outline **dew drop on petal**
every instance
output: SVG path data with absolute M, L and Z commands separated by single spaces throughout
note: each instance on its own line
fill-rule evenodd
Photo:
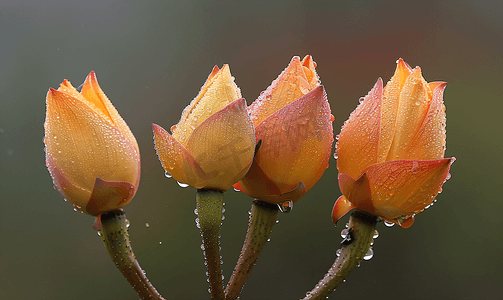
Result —
M 282 202 L 278 204 L 277 204 L 279 209 L 282 213 L 286 213 L 290 212 L 293 208 L 293 201 L 289 200 L 287 200 Z
M 395 223 L 387 221 L 384 221 L 384 225 L 388 227 L 392 227 L 396 224 Z
M 172 178 L 172 175 L 166 171 L 165 172 L 165 177 L 168 178 Z
M 185 188 L 189 186 L 188 184 L 180 182 L 177 181 L 178 185 L 183 188 Z

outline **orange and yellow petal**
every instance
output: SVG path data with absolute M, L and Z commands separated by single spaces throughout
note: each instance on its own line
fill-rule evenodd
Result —
M 328 166 L 333 140 L 333 134 L 330 110 L 323 87 L 319 86 L 304 96 L 285 106 L 261 122 L 256 128 L 256 139 L 262 141 L 254 160 L 254 164 L 277 186 L 281 194 L 291 191 L 302 181 L 308 191 L 319 179 Z M 256 180 L 248 176 L 249 180 Z
M 385 162 L 396 132 L 396 122 L 401 90 L 405 84 L 406 80 L 412 72 L 411 67 L 400 58 L 397 62 L 397 66 L 394 74 L 383 90 L 383 97 L 381 109 L 381 116 L 382 120 L 381 125 L 381 136 L 379 144 L 378 157 L 377 163 Z
M 373 165 L 365 170 L 371 191 L 373 204 L 375 208 L 375 214 L 388 219 L 395 219 L 404 216 L 420 212 L 428 205 L 432 203 L 439 192 L 443 184 L 448 177 L 450 166 L 454 161 L 454 157 L 449 159 L 427 160 L 401 160 L 385 162 L 380 164 Z
M 335 203 L 332 212 L 332 219 L 335 225 L 338 221 L 341 218 L 351 210 L 357 208 L 352 205 L 350 201 L 349 202 L 345 196 L 340 196 Z
M 294 56 L 285 70 L 272 83 L 249 107 L 249 111 L 252 116 L 253 121 L 256 126 L 271 115 L 283 107 L 291 103 L 311 91 L 314 87 L 319 86 L 319 81 L 315 69 L 315 65 L 310 56 L 305 58 L 301 64 L 300 57 Z
M 444 83 L 439 83 L 435 87 L 428 112 L 419 130 L 408 147 L 404 159 L 439 159 L 444 157 L 446 142 L 446 120 L 445 107 L 443 103 L 443 94 L 446 84 Z
M 432 97 L 432 92 L 428 84 L 422 77 L 420 68 L 416 67 L 407 79 L 400 93 L 399 102 L 397 113 L 395 134 L 386 160 L 391 161 L 405 158 L 407 154 L 406 148 L 410 145 L 421 126 L 425 118 L 429 108 Z
M 89 193 L 93 190 L 95 179 L 99 177 L 105 180 L 129 182 L 135 186 L 139 180 L 140 157 L 136 146 L 115 126 L 105 120 L 102 116 L 86 103 L 66 92 L 50 89 L 47 95 L 47 110 L 45 126 L 45 136 L 46 152 L 50 155 L 53 162 L 65 175 L 68 181 L 73 183 Z M 67 199 L 75 203 L 76 199 Z
M 337 144 L 337 167 L 340 173 L 344 173 L 349 175 L 354 178 L 358 178 L 365 168 L 377 162 L 380 138 L 382 90 L 382 80 L 379 78 L 375 85 L 368 94 L 353 112 L 343 126 Z
M 210 188 L 220 190 L 226 190 L 244 176 L 252 163 L 255 145 L 255 132 L 253 124 L 248 114 L 245 99 L 242 98 L 234 101 L 209 117 L 195 129 L 187 142 L 187 149 L 204 171 L 211 178 L 202 183 L 205 188 Z
M 156 152 L 164 169 L 177 181 L 191 185 L 199 189 L 201 183 L 208 179 L 201 167 L 195 160 L 190 152 L 179 142 L 163 128 L 155 124 L 153 124 L 155 146 Z
M 240 90 L 234 82 L 234 78 L 230 72 L 229 65 L 225 65 L 215 73 L 215 67 L 196 98 L 184 109 L 180 121 L 173 129 L 173 136 L 185 146 L 194 129 L 196 128 L 208 118 L 237 99 L 241 98 L 241 94 Z

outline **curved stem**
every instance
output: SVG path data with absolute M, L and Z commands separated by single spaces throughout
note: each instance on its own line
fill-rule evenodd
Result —
M 253 267 L 269 237 L 273 227 L 276 223 L 278 213 L 278 209 L 277 205 L 271 204 L 257 200 L 255 200 L 252 205 L 247 234 L 242 248 L 241 253 L 235 268 L 225 290 L 226 299 L 237 299 L 244 285 L 250 274 Z
M 355 211 L 350 218 L 347 237 L 343 240 L 340 254 L 335 261 L 322 280 L 320 280 L 313 290 L 306 294 L 304 300 L 311 299 L 325 299 L 350 273 L 354 269 L 355 269 L 368 251 L 371 245 L 377 221 L 377 217 L 359 211 Z
M 210 291 L 212 299 L 224 299 L 224 295 L 222 279 L 221 260 L 219 252 L 220 246 L 219 237 L 220 227 L 222 220 L 223 196 L 223 192 L 214 190 L 209 190 L 199 189 L 196 193 L 196 206 L 198 215 L 200 232 L 202 237 L 204 247 L 203 252 L 208 273 L 210 287 Z
M 142 299 L 149 299 L 164 300 L 147 278 L 136 259 L 132 249 L 127 228 L 129 222 L 126 218 L 125 213 L 121 210 L 116 210 L 101 215 L 101 222 L 102 226 L 100 233 L 104 244 L 111 258 L 126 279 L 141 298 Z

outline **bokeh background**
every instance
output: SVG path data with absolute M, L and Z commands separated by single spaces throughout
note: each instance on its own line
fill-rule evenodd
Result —
M 196 95 L 214 65 L 229 64 L 244 97 L 251 103 L 286 66 L 294 55 L 312 54 L 335 116 L 334 132 L 338 133 L 343 122 L 380 76 L 386 82 L 393 74 L 396 60 L 401 57 L 412 66 L 420 65 L 427 81 L 448 81 L 444 99 L 447 107 L 447 156 L 458 158 L 451 170 L 452 178 L 447 182 L 434 207 L 419 215 L 410 230 L 378 224 L 380 235 L 374 246 L 374 257 L 352 273 L 330 298 L 373 299 L 498 299 L 503 297 L 502 220 L 502 155 L 503 5 L 501 1 L 151 1 L 121 1 L 1 0 L 0 8 L 0 299 L 139 299 L 109 258 L 99 236 L 91 227 L 94 218 L 76 213 L 54 188 L 44 162 L 43 128 L 46 92 L 66 78 L 77 87 L 91 70 L 95 70 L 101 86 L 132 130 L 141 146 L 142 176 L 137 196 L 125 210 L 131 223 L 130 233 L 139 262 L 161 294 L 170 299 L 209 299 L 199 233 L 194 222 L 195 192 L 193 188 L 180 188 L 174 180 L 166 178 L 153 149 L 151 124 L 156 123 L 166 128 L 178 122 L 181 111 Z M 336 161 L 332 158 L 329 167 L 317 185 L 287 214 L 282 214 L 242 294 L 241 299 L 299 299 L 315 285 L 334 261 L 343 225 L 335 228 L 330 218 L 331 209 L 338 196 Z M 225 193 L 226 211 L 221 233 L 224 276 L 229 278 L 240 251 L 246 230 L 251 198 L 231 190 Z

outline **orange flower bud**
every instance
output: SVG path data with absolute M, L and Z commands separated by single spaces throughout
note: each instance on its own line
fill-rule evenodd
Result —
M 234 81 L 228 65 L 224 65 L 220 70 L 215 66 L 212 72 L 196 97 L 184 110 L 178 124 L 171 127 L 172 135 L 158 125 L 153 125 L 155 144 L 155 149 L 164 169 L 177 181 L 188 184 L 198 189 L 205 188 L 225 191 L 245 175 L 251 164 L 253 157 L 255 141 L 254 126 L 247 112 L 246 103 Z
M 308 54 L 301 62 L 300 57 L 294 57 L 288 66 L 257 99 L 248 109 L 256 128 L 256 139 L 261 142 L 251 168 L 247 174 L 235 187 L 255 198 L 275 204 L 289 200 L 296 202 L 319 180 L 328 165 L 333 143 L 332 117 L 324 88 L 320 84 L 319 78 L 315 70 L 316 64 Z
M 445 145 L 445 107 L 443 103 L 443 93 L 446 84 L 442 82 L 427 83 L 422 77 L 420 67 L 412 69 L 400 58 L 394 75 L 384 88 L 380 77 L 373 88 L 351 115 L 342 128 L 336 148 L 339 185 L 343 194 L 334 205 L 332 216 L 334 223 L 350 210 L 356 208 L 378 216 L 388 221 L 396 223 L 405 228 L 412 225 L 415 215 L 432 203 L 449 175 L 449 169 L 455 158 L 444 159 Z
M 138 145 L 129 128 L 100 87 L 93 70 L 87 77 L 80 92 L 75 89 L 68 80 L 64 81 L 57 90 L 50 88 L 47 94 L 46 101 L 47 108 L 45 126 L 45 138 L 46 164 L 52 177 L 55 188 L 77 209 L 87 214 L 96 216 L 104 212 L 120 208 L 129 203 L 136 192 L 140 177 L 140 157 Z

